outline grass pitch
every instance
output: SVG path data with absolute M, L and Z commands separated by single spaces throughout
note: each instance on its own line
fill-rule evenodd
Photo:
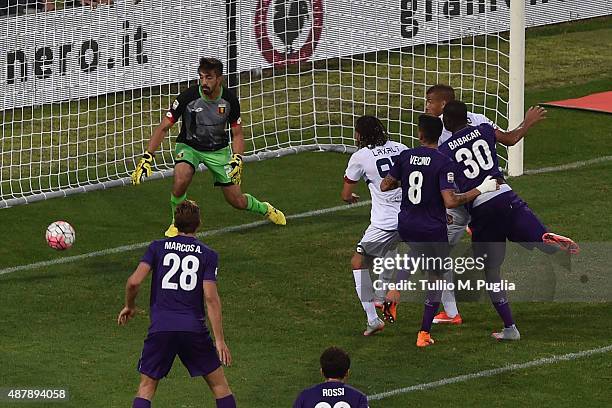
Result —
M 612 342 L 611 303 L 513 303 L 515 316 L 524 338 L 515 344 L 497 344 L 487 337 L 492 329 L 499 329 L 499 319 L 488 303 L 467 303 L 459 305 L 466 323 L 459 327 L 434 327 L 435 346 L 419 351 L 414 345 L 423 305 L 411 302 L 400 305 L 399 321 L 374 338 L 362 338 L 364 317 L 355 293 L 348 260 L 368 221 L 368 207 L 359 207 L 340 212 L 290 221 L 286 228 L 268 225 L 249 230 L 216 235 L 204 240 L 220 253 L 219 289 L 222 297 L 226 338 L 236 363 L 225 371 L 240 407 L 288 407 L 302 388 L 319 381 L 317 361 L 321 351 L 332 343 L 350 351 L 353 362 L 350 383 L 371 394 L 550 356 L 607 346 Z M 124 283 L 145 250 L 136 250 L 49 267 L 27 270 L 0 276 L 0 387 L 43 387 L 68 388 L 71 401 L 56 406 L 77 407 L 128 407 L 138 384 L 136 365 L 148 324 L 148 280 L 137 301 L 142 310 L 126 328 L 118 328 L 115 319 L 122 305 Z M 2 224 L 9 237 L 0 249 L 0 268 L 74 255 L 160 238 L 168 223 L 170 180 L 161 180 L 134 187 L 117 188 L 1 210 Z M 370 403 L 372 407 L 404 407 L 416 404 L 479 406 L 611 406 L 609 389 L 612 355 L 608 353 L 392 397 Z M 511 184 L 550 228 L 582 242 L 610 242 L 612 217 L 608 212 L 612 165 L 608 162 L 572 171 L 526 176 L 511 180 Z M 289 214 L 340 205 L 339 191 L 348 156 L 328 153 L 309 153 L 246 165 L 243 190 L 271 202 Z M 612 149 L 610 116 L 600 114 L 551 109 L 548 121 L 533 129 L 526 143 L 526 167 L 534 168 L 609 155 Z M 230 209 L 206 173 L 197 175 L 188 195 L 203 207 L 204 228 L 209 230 L 256 221 L 256 216 Z M 168 378 L 161 382 L 154 407 L 211 407 L 215 404 L 201 379 L 191 379 L 178 361 Z M 582 76 L 548 86 L 530 86 L 526 97 L 528 104 L 607 89 L 612 76 L 594 78 Z M 44 226 L 57 219 L 66 219 L 77 228 L 76 246 L 66 253 L 52 252 L 44 242 Z M 559 31 L 528 39 L 535 46 L 585 33 L 587 43 L 610 30 L 590 24 L 588 31 Z M 0 402 L 0 406 L 47 406 L 43 404 L 11 404 Z M 362 197 L 368 197 L 364 185 L 360 185 Z

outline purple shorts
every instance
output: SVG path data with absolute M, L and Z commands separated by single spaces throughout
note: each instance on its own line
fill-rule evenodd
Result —
M 168 374 L 177 354 L 192 377 L 208 375 L 221 366 L 216 349 L 208 333 L 186 332 L 156 332 L 149 334 L 145 340 L 141 356 L 138 365 L 138 371 L 154 379 L 160 379 Z
M 506 240 L 518 243 L 528 249 L 542 246 L 542 235 L 548 230 L 522 199 L 511 190 L 495 197 L 488 201 L 470 210 L 471 219 L 470 226 L 472 233 L 472 241 L 474 245 L 475 256 L 482 256 L 485 252 L 489 258 L 490 265 L 496 267 L 500 266 L 505 256 L 505 246 Z

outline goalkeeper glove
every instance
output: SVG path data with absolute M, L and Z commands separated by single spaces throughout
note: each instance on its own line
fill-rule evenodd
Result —
M 144 177 L 150 177 L 153 171 L 152 170 L 153 156 L 150 152 L 145 151 L 144 155 L 143 155 L 131 176 L 132 184 L 136 185 L 140 184 Z
M 492 178 L 491 176 L 487 176 L 483 182 L 478 186 L 476 188 L 482 194 L 495 191 L 499 189 L 499 187 L 497 183 L 497 180 Z
M 243 160 L 241 155 L 237 154 L 233 154 L 231 159 L 229 162 L 231 169 L 228 174 L 232 181 L 236 185 L 241 185 L 241 179 L 243 164 Z

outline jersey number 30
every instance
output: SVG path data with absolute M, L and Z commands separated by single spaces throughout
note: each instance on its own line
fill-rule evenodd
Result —
M 494 164 L 489 146 L 485 140 L 479 139 L 472 146 L 472 150 L 465 147 L 458 150 L 455 154 L 456 161 L 462 163 L 467 167 L 464 171 L 465 176 L 470 179 L 475 179 L 480 174 L 480 169 L 484 170 L 488 170 L 492 168 Z
M 162 280 L 162 289 L 178 290 L 179 285 L 180 283 L 180 288 L 186 291 L 191 291 L 196 287 L 198 279 L 197 276 L 197 272 L 199 269 L 199 258 L 192 255 L 188 255 L 181 259 L 176 253 L 167 253 L 163 260 L 163 266 L 170 266 L 170 270 L 165 274 Z M 181 270 L 179 277 L 179 283 L 171 282 L 171 278 L 180 270 Z

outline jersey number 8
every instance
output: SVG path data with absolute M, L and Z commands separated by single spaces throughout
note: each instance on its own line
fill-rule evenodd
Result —
M 178 289 L 180 283 L 180 288 L 186 291 L 191 291 L 196 287 L 198 279 L 197 278 L 197 272 L 199 269 L 199 260 L 196 256 L 190 255 L 185 256 L 182 260 L 176 253 L 168 253 L 163 260 L 163 266 L 170 266 L 170 270 L 165 274 L 162 280 L 162 289 L 178 290 Z M 181 271 L 179 278 L 179 284 L 169 281 L 177 272 L 180 267 Z

